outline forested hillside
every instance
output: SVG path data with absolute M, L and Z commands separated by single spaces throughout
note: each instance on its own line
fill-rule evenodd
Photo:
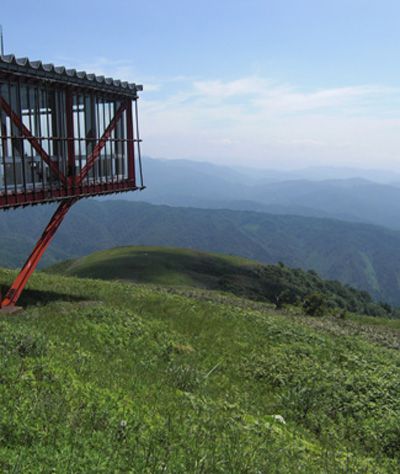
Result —
M 156 245 L 188 248 L 242 256 L 266 263 L 282 262 L 290 267 L 316 270 L 324 278 L 338 280 L 371 293 L 375 298 L 384 300 L 392 304 L 400 304 L 400 233 L 372 225 L 349 223 L 337 220 L 294 216 L 279 216 L 254 212 L 177 208 L 119 201 L 100 202 L 89 200 L 77 204 L 68 215 L 42 264 L 46 265 L 70 258 L 86 255 L 95 251 L 125 245 Z M 15 266 L 21 264 L 52 213 L 52 207 L 44 206 L 10 212 L 2 214 L 0 221 L 0 261 L 2 265 Z

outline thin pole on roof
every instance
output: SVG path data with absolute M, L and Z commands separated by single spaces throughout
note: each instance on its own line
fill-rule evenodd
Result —
M 0 48 L 1 54 L 3 57 L 4 53 L 4 46 L 3 29 L 1 24 L 0 26 Z

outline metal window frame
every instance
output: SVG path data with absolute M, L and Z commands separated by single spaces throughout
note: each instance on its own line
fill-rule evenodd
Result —
M 137 94 L 143 87 L 114 80 L 31 61 L 26 59 L 18 60 L 13 56 L 0 56 L 0 164 L 3 168 L 4 184 L 0 189 L 0 210 L 39 204 L 61 201 L 57 209 L 29 257 L 3 300 L 0 294 L 0 312 L 14 309 L 27 282 L 53 238 L 71 206 L 81 198 L 144 189 L 138 121 Z M 140 183 L 136 182 L 136 149 Z M 21 172 L 21 184 L 17 184 L 19 168 Z M 7 174 L 10 167 L 12 180 Z M 109 157 L 106 150 L 112 150 Z M 10 159 L 12 167 L 7 166 Z M 15 101 L 12 95 L 15 91 Z

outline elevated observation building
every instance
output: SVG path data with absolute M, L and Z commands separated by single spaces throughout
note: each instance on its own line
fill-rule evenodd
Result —
M 3 309 L 15 305 L 26 283 L 72 204 L 81 198 L 144 189 L 140 147 L 137 100 L 139 91 L 144 90 L 141 85 L 126 82 L 27 59 L 17 59 L 12 55 L 0 56 L 0 210 L 59 201 L 60 205 L 13 286 L 0 305 Z

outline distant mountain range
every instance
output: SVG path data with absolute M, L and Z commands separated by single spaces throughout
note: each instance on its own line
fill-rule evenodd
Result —
M 337 220 L 299 216 L 279 216 L 260 212 L 179 208 L 121 201 L 107 201 L 85 200 L 75 205 L 66 219 L 43 261 L 44 266 L 69 258 L 83 256 L 98 250 L 127 245 L 156 245 L 188 248 L 242 256 L 267 263 L 282 262 L 289 266 L 315 270 L 324 278 L 335 279 L 369 292 L 377 299 L 400 305 L 400 232 L 372 225 L 346 222 Z M 0 266 L 18 266 L 23 262 L 51 214 L 54 206 L 41 206 L 1 213 L 0 221 Z
M 277 214 L 298 215 L 314 217 L 327 217 L 355 222 L 372 223 L 400 230 L 400 175 L 380 170 L 360 170 L 340 168 L 311 168 L 292 172 L 223 167 L 208 163 L 202 163 L 183 160 L 158 160 L 147 158 L 144 162 L 146 190 L 141 193 L 126 194 L 126 199 L 166 205 L 216 209 L 248 210 Z

